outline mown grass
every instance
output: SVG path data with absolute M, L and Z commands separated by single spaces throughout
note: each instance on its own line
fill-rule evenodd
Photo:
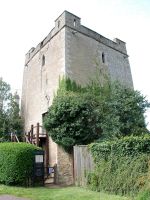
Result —
M 33 188 L 13 187 L 10 186 L 0 185 L 0 195 L 4 194 L 11 195 L 19 197 L 24 197 L 28 198 L 32 200 L 89 200 L 87 199 L 94 200 L 131 200 L 129 199 L 130 198 L 113 195 L 91 191 L 83 188 L 75 187 L 54 188 L 47 188 L 43 187 Z

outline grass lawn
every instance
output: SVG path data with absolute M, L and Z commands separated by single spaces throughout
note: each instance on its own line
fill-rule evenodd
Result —
M 129 198 L 112 195 L 101 193 L 96 192 L 88 190 L 83 188 L 75 187 L 54 188 L 47 188 L 43 187 L 33 188 L 12 187 L 8 186 L 0 185 L 0 195 L 4 194 L 17 196 L 20 197 L 24 197 L 28 198 L 32 200 L 89 200 L 130 200 Z

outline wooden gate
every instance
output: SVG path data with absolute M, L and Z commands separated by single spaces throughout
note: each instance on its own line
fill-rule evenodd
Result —
M 74 176 L 75 184 L 78 185 L 85 186 L 87 182 L 87 175 L 88 173 L 93 171 L 94 169 L 94 164 L 93 159 L 90 152 L 89 151 L 87 146 L 85 145 L 81 145 L 79 146 L 74 146 Z

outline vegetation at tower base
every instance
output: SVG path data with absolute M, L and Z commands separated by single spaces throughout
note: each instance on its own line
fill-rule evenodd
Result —
M 88 144 L 99 138 L 101 133 L 100 126 L 101 119 L 100 118 L 99 114 L 95 108 L 97 105 L 97 103 L 95 99 L 93 99 L 91 95 L 84 94 L 80 94 L 69 92 L 68 94 L 66 93 L 65 95 L 57 96 L 54 101 L 52 106 L 50 107 L 48 115 L 45 121 L 45 126 L 48 131 L 50 131 L 50 134 L 53 140 L 58 144 L 64 147 L 65 150 L 70 151 L 74 145 L 78 144 Z
M 94 143 L 89 146 L 91 152 L 95 162 L 95 170 L 91 173 L 89 173 L 88 178 L 88 184 L 91 189 L 99 191 L 106 191 L 112 193 L 120 194 L 125 195 L 129 194 L 130 195 L 135 195 L 142 189 L 148 185 L 149 179 L 150 167 L 149 163 L 150 157 L 150 135 L 143 135 L 141 136 L 130 136 L 119 139 L 115 141 L 108 141 L 100 143 Z
M 31 178 L 33 167 L 33 156 L 34 156 L 33 152 L 38 149 L 40 149 L 35 146 L 30 144 L 24 143 L 9 143 L 5 142 L 0 144 L 0 183 L 6 184 L 9 185 L 25 185 L 28 178 Z
M 96 82 L 91 82 L 88 86 L 84 87 L 79 86 L 73 81 L 64 78 L 60 83 L 60 86 L 58 90 L 57 94 L 54 98 L 52 105 L 49 109 L 48 113 L 44 120 L 44 125 L 46 129 L 49 133 L 54 141 L 65 148 L 67 151 L 71 150 L 74 145 L 84 144 L 88 144 L 98 139 L 101 141 L 106 140 L 119 138 L 130 135 L 140 135 L 148 132 L 145 122 L 144 118 L 144 114 L 146 110 L 150 105 L 145 98 L 140 92 L 136 91 L 121 85 L 117 82 L 113 83 L 108 82 L 103 85 Z
M 21 135 L 22 130 L 23 128 L 23 124 L 21 118 L 19 114 L 19 105 L 17 101 L 16 100 L 16 94 L 12 94 L 10 89 L 10 85 L 5 82 L 1 77 L 0 80 L 0 139 L 1 141 L 5 141 L 10 139 L 10 135 L 8 135 L 12 132 L 17 134 L 18 136 Z
M 150 198 L 150 185 L 148 182 L 147 186 L 140 191 L 136 199 L 137 200 L 149 200 Z

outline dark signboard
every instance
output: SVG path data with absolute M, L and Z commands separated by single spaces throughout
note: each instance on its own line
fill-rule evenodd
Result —
M 44 185 L 44 151 L 42 150 L 37 150 L 39 151 L 35 151 L 34 154 L 34 161 L 33 176 L 33 185 L 42 185 L 40 184 Z

